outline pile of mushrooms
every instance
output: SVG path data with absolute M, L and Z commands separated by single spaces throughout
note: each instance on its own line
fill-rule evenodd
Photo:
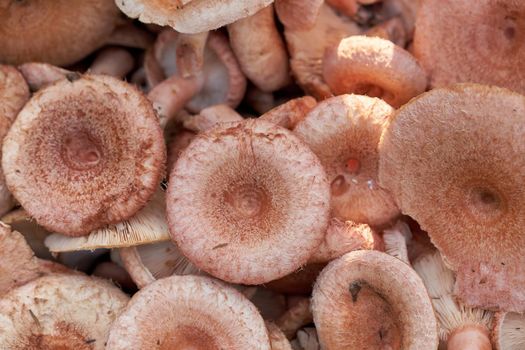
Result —
M 525 44 L 525 2 L 513 0 L 337 0 L 154 0 L 46 0 L 0 2 L 0 349 L 91 350 L 145 349 L 370 350 L 525 350 Z

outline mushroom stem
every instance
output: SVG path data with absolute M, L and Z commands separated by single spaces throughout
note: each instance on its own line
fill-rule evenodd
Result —
M 303 297 L 297 297 L 294 304 L 276 321 L 276 324 L 289 339 L 293 339 L 297 331 L 302 327 L 312 322 L 313 322 L 313 318 L 312 313 L 310 309 L 310 302 L 309 298 Z
M 99 53 L 89 69 L 91 74 L 102 74 L 109 75 L 120 78 L 124 78 L 134 67 L 134 58 L 127 50 L 120 48 L 106 48 Z
M 199 132 L 204 131 L 210 129 L 219 123 L 229 122 L 234 121 L 239 121 L 243 120 L 242 116 L 239 114 L 232 108 L 225 104 L 221 104 L 208 107 L 201 110 L 199 114 L 192 117 L 184 121 L 184 127 L 192 131 Z
M 479 325 L 471 325 L 455 330 L 450 336 L 447 343 L 447 350 L 492 350 L 491 340 L 490 342 L 489 332 L 487 328 Z
M 19 66 L 18 69 L 24 77 L 32 92 L 33 91 L 37 91 L 46 86 L 56 81 L 66 78 L 73 80 L 80 75 L 76 73 L 47 63 L 39 63 L 34 62 L 30 63 L 26 63 Z
M 176 64 L 181 77 L 188 78 L 195 76 L 202 71 L 204 60 L 204 53 L 209 31 L 196 34 L 184 34 L 182 33 L 177 36 L 176 45 Z
M 394 227 L 384 230 L 383 234 L 383 238 L 385 246 L 385 252 L 392 256 L 397 258 L 410 265 L 410 262 L 408 256 L 407 243 L 411 238 L 411 234 L 410 229 L 407 224 L 399 220 Z
M 294 30 L 305 30 L 310 29 L 314 26 L 321 7 L 325 1 L 322 0 L 276 0 L 275 5 L 276 11 L 280 21 L 283 23 L 286 28 Z

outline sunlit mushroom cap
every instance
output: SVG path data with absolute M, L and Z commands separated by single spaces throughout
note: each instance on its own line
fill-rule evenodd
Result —
M 384 253 L 373 251 L 356 251 L 347 254 L 329 264 L 320 275 L 313 290 L 312 309 L 322 348 L 326 350 L 347 349 L 401 349 L 408 350 L 437 349 L 438 343 L 437 326 L 430 299 L 423 283 L 416 273 L 405 263 Z
M 128 301 L 128 297 L 119 289 L 108 282 L 99 279 L 78 275 L 66 275 L 62 274 L 42 277 L 13 290 L 0 299 L 0 343 L 6 349 L 18 350 L 33 349 L 57 349 L 100 350 L 104 349 L 110 326 L 124 307 Z
M 153 108 L 146 98 L 133 86 L 109 76 L 87 76 L 75 81 L 62 80 L 36 93 L 19 114 L 4 141 L 2 163 L 8 187 L 15 197 L 36 221 L 49 230 L 74 236 L 86 234 L 97 228 L 127 219 L 143 207 L 153 194 L 158 186 L 165 162 L 166 152 L 161 129 Z
M 476 2 L 476 6 L 472 6 L 472 2 L 467 0 L 449 1 L 427 0 L 421 2 L 417 17 L 413 53 L 429 74 L 431 87 L 441 87 L 460 82 L 469 82 L 506 87 L 525 94 L 525 60 L 521 59 L 525 56 L 525 2 L 516 0 L 482 0 Z
M 525 315 L 516 313 L 497 312 L 493 322 L 492 337 L 495 350 L 518 350 L 525 349 Z
M 331 184 L 331 198 L 333 215 L 342 219 L 375 226 L 384 224 L 398 215 L 399 211 L 389 193 L 379 187 L 377 175 L 378 167 L 378 142 L 393 109 L 380 99 L 356 95 L 341 95 L 324 101 L 316 106 L 294 129 L 294 133 L 307 143 L 323 164 Z
M 101 46 L 114 29 L 119 20 L 119 12 L 113 1 L 101 0 L 55 0 L 53 1 L 24 1 L 4 2 L 0 9 L 0 22 L 2 26 L 0 33 L 0 41 L 2 45 L 0 52 L 0 62 L 15 64 L 34 61 L 51 63 L 58 65 L 67 65 L 76 62 Z
M 272 3 L 273 0 L 183 0 L 176 1 L 156 0 L 115 0 L 117 6 L 129 17 L 136 18 L 145 23 L 154 23 L 160 25 L 169 25 L 179 32 L 186 33 L 198 33 L 219 28 L 242 18 L 252 15 L 264 7 Z
M 307 146 L 286 129 L 262 120 L 246 120 L 241 122 L 225 123 L 198 135 L 180 156 L 171 173 L 167 196 L 167 210 L 170 233 L 182 251 L 193 263 L 207 272 L 226 281 L 250 284 L 260 284 L 289 274 L 305 263 L 322 241 L 327 225 L 329 210 L 329 188 L 326 175 L 318 159 Z
M 106 350 L 133 349 L 233 349 L 237 350 L 250 349 L 270 350 L 270 344 L 264 321 L 254 305 L 240 293 L 211 278 L 194 276 L 173 276 L 159 280 L 144 288 L 135 294 L 125 310 L 115 322 L 111 329 Z
M 525 236 L 522 229 L 525 224 L 525 193 L 522 189 L 525 172 L 525 128 L 521 127 L 525 122 L 525 97 L 505 89 L 472 84 L 462 84 L 447 88 L 432 90 L 411 101 L 396 112 L 380 143 L 379 177 L 381 185 L 390 190 L 402 212 L 414 218 L 429 235 L 442 254 L 445 261 L 457 274 L 456 291 L 461 301 L 467 305 L 490 309 L 499 308 L 510 311 L 525 311 Z

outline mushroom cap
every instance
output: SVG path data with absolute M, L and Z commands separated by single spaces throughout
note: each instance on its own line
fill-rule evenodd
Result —
M 15 64 L 34 61 L 51 63 L 57 65 L 69 65 L 81 59 L 100 47 L 111 33 L 120 20 L 118 9 L 112 1 L 102 0 L 57 0 L 53 1 L 16 1 L 7 5 L 2 5 L 0 12 L 0 20 L 2 27 L 0 34 L 0 40 L 2 47 L 0 54 L 0 62 Z
M 314 286 L 312 305 L 314 320 L 319 336 L 322 348 L 327 350 L 336 349 L 381 349 L 386 348 L 410 350 L 436 349 L 438 345 L 437 326 L 431 302 L 422 281 L 411 267 L 399 260 L 384 253 L 373 251 L 353 251 L 330 263 L 321 273 Z
M 525 26 L 523 19 L 525 15 L 525 2 L 514 0 L 481 0 L 473 7 L 471 1 L 466 0 L 445 2 L 438 0 L 421 1 L 417 16 L 413 53 L 423 67 L 430 74 L 430 86 L 441 87 L 460 82 L 470 82 L 505 87 L 525 94 L 525 62 L 522 58 L 525 54 L 524 34 Z
M 112 325 L 106 350 L 132 349 L 207 349 L 251 349 L 270 350 L 270 343 L 264 321 L 255 306 L 240 293 L 216 280 L 207 277 L 191 276 L 173 276 L 156 281 L 135 294 L 124 311 Z
M 266 121 L 252 119 L 230 123 L 224 123 L 197 136 L 181 155 L 171 172 L 167 195 L 167 210 L 170 233 L 185 256 L 201 269 L 223 280 L 236 283 L 259 284 L 285 276 L 303 265 L 321 242 L 327 227 L 329 211 L 329 187 L 325 173 L 318 159 L 309 148 L 289 131 Z
M 130 217 L 143 207 L 158 187 L 165 163 L 166 152 L 161 128 L 151 104 L 135 87 L 112 77 L 88 75 L 74 81 L 62 80 L 36 93 L 19 114 L 4 141 L 2 163 L 8 187 L 14 196 L 39 224 L 49 230 L 73 236 L 84 235 L 107 224 L 117 223 Z
M 117 6 L 129 17 L 136 18 L 145 23 L 154 23 L 162 26 L 169 25 L 179 32 L 186 33 L 199 33 L 216 29 L 245 17 L 252 15 L 261 9 L 271 4 L 274 0 L 180 0 L 176 1 L 156 0 L 115 0 Z
M 435 89 L 414 99 L 395 113 L 380 142 L 379 180 L 381 185 L 390 190 L 402 212 L 416 220 L 429 235 L 451 269 L 457 272 L 456 291 L 461 301 L 467 305 L 488 309 L 499 308 L 510 311 L 525 311 L 525 236 L 521 233 L 525 222 L 525 194 L 522 184 L 525 173 L 525 128 L 521 127 L 525 121 L 525 97 L 505 89 L 472 84 L 460 84 L 449 88 Z
M 71 275 L 60 274 L 45 276 L 37 279 L 13 290 L 0 299 L 0 343 L 7 349 L 17 350 L 34 349 L 57 349 L 104 350 L 110 326 L 128 302 L 128 296 L 112 284 L 103 280 L 80 275 Z
M 497 312 L 493 321 L 492 338 L 495 350 L 520 350 L 525 348 L 525 315 L 517 313 Z
M 380 99 L 357 95 L 341 95 L 326 100 L 320 103 L 309 112 L 304 120 L 298 123 L 294 130 L 295 134 L 304 141 L 320 159 L 327 173 L 331 186 L 331 204 L 333 215 L 341 219 L 377 226 L 387 223 L 398 215 L 399 211 L 389 193 L 378 186 L 378 165 L 379 157 L 378 146 L 381 134 L 387 125 L 388 119 L 393 110 L 389 105 Z M 348 166 L 349 162 L 356 163 L 356 168 Z
M 354 93 L 379 97 L 394 107 L 399 107 L 415 96 L 425 91 L 427 83 L 426 74 L 410 53 L 388 40 L 376 37 L 360 36 L 349 36 L 326 50 L 323 63 L 323 75 L 326 82 L 334 94 L 339 95 L 347 93 Z

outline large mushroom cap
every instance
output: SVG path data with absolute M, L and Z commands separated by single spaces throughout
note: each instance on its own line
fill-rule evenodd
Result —
M 49 230 L 71 235 L 82 235 L 102 226 L 127 219 L 144 206 L 158 186 L 165 162 L 166 153 L 161 129 L 152 106 L 137 89 L 126 83 L 108 76 L 86 76 L 76 81 L 62 80 L 34 95 L 19 114 L 4 141 L 2 163 L 8 187 L 15 197 L 36 221 Z
M 240 293 L 213 279 L 195 276 L 171 276 L 157 281 L 139 291 L 132 299 L 125 310 L 115 322 L 111 329 L 107 346 L 107 350 L 132 349 L 223 349 L 242 350 L 247 349 L 270 350 L 270 344 L 264 321 L 254 305 Z
M 18 350 L 35 349 L 59 349 L 100 350 L 104 349 L 110 326 L 128 302 L 128 297 L 119 289 L 106 281 L 79 275 L 64 275 L 44 276 L 13 290 L 0 299 L 0 343 L 4 349 Z
M 331 202 L 333 214 L 342 219 L 375 226 L 384 224 L 395 217 L 399 212 L 390 194 L 378 186 L 378 145 L 381 134 L 386 126 L 389 117 L 393 110 L 388 104 L 376 98 L 356 95 L 341 95 L 324 101 L 316 106 L 294 129 L 294 133 L 307 143 L 314 153 L 318 156 L 327 172 L 331 187 Z
M 493 323 L 492 336 L 495 350 L 520 350 L 525 348 L 525 315 L 516 313 L 497 312 Z
M 436 320 L 424 285 L 415 272 L 405 263 L 384 253 L 373 251 L 356 251 L 347 254 L 329 264 L 322 272 L 317 280 L 313 293 L 312 308 L 316 326 L 323 350 L 347 349 L 379 349 L 408 350 L 437 349 L 438 343 Z
M 133 18 L 139 18 L 140 21 L 147 23 L 154 23 L 160 25 L 169 25 L 179 32 L 186 33 L 199 33 L 215 29 L 236 21 L 240 19 L 254 14 L 259 10 L 271 4 L 274 0 L 179 0 L 175 1 L 159 0 L 115 0 L 118 7 L 127 15 Z
M 457 272 L 456 289 L 461 300 L 467 305 L 490 309 L 497 308 L 512 311 L 525 311 L 525 236 L 522 229 L 525 224 L 525 192 L 522 187 L 525 171 L 525 97 L 505 89 L 471 84 L 463 84 L 448 88 L 432 90 L 411 101 L 396 112 L 380 143 L 379 177 L 381 185 L 392 192 L 402 212 L 414 218 L 429 235 L 449 266 Z
M 421 1 L 417 17 L 413 53 L 430 75 L 432 87 L 440 87 L 459 82 L 471 82 L 506 87 L 525 94 L 525 59 L 525 2 L 514 0 L 478 0 L 475 7 L 470 0 L 449 1 L 433 0 Z
M 329 188 L 326 175 L 317 157 L 297 138 L 288 130 L 262 120 L 247 120 L 239 122 L 221 124 L 215 128 L 198 135 L 180 156 L 171 173 L 167 196 L 167 210 L 170 232 L 183 253 L 196 265 L 209 273 L 226 281 L 250 284 L 260 284 L 289 274 L 305 263 L 321 242 L 327 226 L 329 206 Z
M 2 46 L 0 53 L 0 62 L 5 62 L 13 64 L 34 61 L 46 62 L 58 65 L 66 65 L 74 63 L 104 44 L 105 40 L 111 33 L 119 20 L 119 12 L 113 1 L 101 0 L 55 0 L 53 1 L 5 1 L 0 4 L 0 42 Z

